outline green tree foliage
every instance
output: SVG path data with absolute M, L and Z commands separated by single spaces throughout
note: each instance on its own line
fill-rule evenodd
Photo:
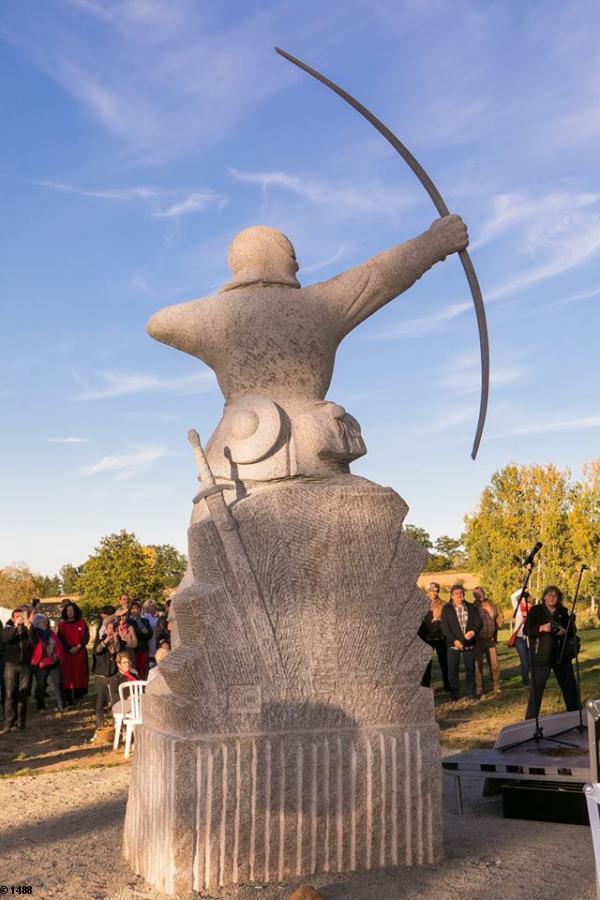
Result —
M 570 471 L 561 471 L 553 465 L 524 465 L 510 464 L 492 476 L 491 484 L 484 489 L 477 510 L 466 518 L 465 542 L 470 570 L 478 572 L 489 594 L 499 603 L 508 605 L 510 595 L 522 583 L 523 573 L 520 562 L 528 549 L 538 540 L 543 542 L 543 551 L 538 555 L 532 576 L 531 585 L 534 594 L 539 594 L 546 583 L 555 582 L 570 590 L 576 558 L 570 521 L 579 489 L 571 484 Z
M 79 592 L 79 581 L 82 571 L 82 567 L 77 567 L 67 562 L 60 570 L 59 574 L 61 582 L 61 589 L 63 594 L 70 594 Z
M 426 572 L 439 572 L 454 568 L 459 568 L 465 565 L 466 557 L 463 546 L 463 538 L 456 539 L 445 535 L 438 538 L 433 543 L 430 535 L 424 528 L 407 523 L 404 527 L 405 534 L 427 549 L 430 553 L 425 569 Z
M 433 552 L 430 556 L 425 571 L 430 572 L 439 572 L 451 569 L 457 569 L 464 568 L 466 564 L 466 555 L 463 545 L 463 537 L 458 538 L 454 538 L 444 535 L 436 539 L 433 545 Z
M 409 524 L 405 524 L 404 529 L 405 533 L 413 540 L 420 544 L 427 549 L 430 550 L 433 545 L 429 533 L 423 528 Z
M 166 588 L 176 588 L 185 574 L 187 563 L 187 557 L 171 545 L 164 545 L 149 545 L 145 548 L 152 561 L 154 578 L 157 583 L 156 589 L 161 592 Z
M 123 531 L 103 537 L 93 555 L 84 563 L 78 585 L 83 595 L 83 601 L 87 610 L 96 609 L 106 604 L 115 604 L 121 593 L 126 593 L 131 597 L 145 599 L 154 595 L 154 583 L 152 562 L 135 536 L 136 535 Z
M 55 597 L 60 594 L 61 586 L 61 579 L 56 575 L 51 577 L 42 575 L 35 575 L 33 576 L 36 587 L 37 596 L 40 598 L 51 597 Z
M 165 588 L 177 586 L 183 575 L 186 565 L 186 558 L 170 545 L 159 545 L 143 546 L 132 533 L 124 531 L 103 537 L 92 556 L 83 564 L 77 585 L 83 596 L 83 606 L 88 613 L 106 604 L 115 604 L 121 593 L 127 593 L 131 598 L 163 600 Z

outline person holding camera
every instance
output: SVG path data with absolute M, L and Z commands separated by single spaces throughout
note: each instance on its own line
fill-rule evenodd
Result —
M 104 709 L 107 704 L 112 704 L 113 700 L 110 691 L 112 680 L 117 672 L 116 658 L 119 648 L 115 625 L 115 606 L 107 605 L 100 609 L 100 620 L 93 646 L 92 665 L 95 680 L 96 700 L 96 730 L 90 741 L 96 741 L 104 725 Z
M 32 626 L 32 615 L 28 608 L 14 609 L 2 632 L 2 639 L 4 646 L 5 714 L 5 725 L 2 732 L 9 732 L 13 727 L 23 731 L 26 726 L 27 710 L 32 678 L 31 659 L 38 640 Z
M 539 712 L 549 673 L 553 670 L 560 687 L 567 710 L 571 711 L 579 708 L 577 687 L 571 659 L 576 655 L 577 650 L 574 637 L 576 630 L 574 620 L 563 605 L 563 595 L 558 587 L 551 585 L 544 589 L 541 602 L 529 610 L 524 628 L 525 633 L 529 639 L 534 669 L 526 715 L 527 719 L 534 718 Z M 561 659 L 562 646 L 569 630 L 564 652 Z

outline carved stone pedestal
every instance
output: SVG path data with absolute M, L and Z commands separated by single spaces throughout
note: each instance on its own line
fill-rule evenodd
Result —
M 388 866 L 439 862 L 442 856 L 441 835 L 440 763 L 435 724 L 403 728 L 390 726 L 361 729 L 316 730 L 301 732 L 176 738 L 142 727 L 136 734 L 136 760 L 143 757 L 143 764 L 134 768 L 125 829 L 125 854 L 133 870 L 162 891 L 177 895 L 193 890 L 202 893 L 227 884 L 280 881 L 317 872 L 348 872 Z

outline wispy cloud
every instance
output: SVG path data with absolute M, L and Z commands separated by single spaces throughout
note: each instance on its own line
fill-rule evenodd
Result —
M 159 218 L 177 218 L 190 214 L 204 211 L 211 207 L 220 209 L 227 204 L 227 197 L 209 188 L 190 190 L 175 190 L 146 186 L 125 188 L 87 189 L 64 183 L 47 180 L 39 180 L 36 184 L 54 191 L 65 192 L 88 198 L 128 203 L 141 203 L 148 208 L 152 216 Z
M 44 438 L 45 442 L 51 443 L 71 445 L 80 444 L 88 444 L 92 443 L 91 439 L 83 437 L 67 436 L 69 437 L 50 437 Z
M 530 424 L 500 432 L 491 435 L 492 438 L 505 438 L 548 433 L 566 431 L 584 430 L 600 428 L 600 415 L 593 415 L 593 416 L 562 420 L 542 420 L 531 422 Z
M 163 447 L 146 446 L 136 448 L 130 452 L 119 455 L 108 455 L 103 457 L 94 464 L 82 468 L 82 474 L 90 476 L 102 473 L 113 473 L 118 480 L 127 480 L 147 470 L 151 464 L 167 455 L 169 451 Z
M 302 274 L 307 274 L 327 268 L 342 259 L 348 251 L 346 245 L 341 244 L 333 254 L 324 259 L 321 259 L 307 265 L 302 265 L 301 270 Z
M 440 370 L 436 378 L 438 384 L 455 394 L 462 395 L 479 392 L 481 384 L 481 367 L 479 357 L 473 353 L 466 353 L 454 357 Z M 519 365 L 493 365 L 490 376 L 490 384 L 495 387 L 510 385 L 522 380 L 526 374 L 526 367 Z
M 105 399 L 154 391 L 166 391 L 186 393 L 203 393 L 211 391 L 216 388 L 216 378 L 210 370 L 188 375 L 166 378 L 147 373 L 127 373 L 111 371 L 101 371 L 91 372 L 74 369 L 68 369 L 69 373 L 83 390 L 76 399 L 85 400 Z
M 472 309 L 472 303 L 464 302 L 450 305 L 430 315 L 397 322 L 375 331 L 368 336 L 368 340 L 382 340 L 426 335 L 441 329 L 449 322 L 466 311 Z
M 519 192 L 498 194 L 494 199 L 492 216 L 481 226 L 478 237 L 473 243 L 470 249 L 475 250 L 501 235 L 520 227 L 525 237 L 524 251 L 529 252 L 547 248 L 549 243 L 571 231 L 578 224 L 577 215 L 582 211 L 588 210 L 598 204 L 600 195 L 589 192 L 568 193 L 564 192 L 555 192 L 535 197 Z
M 91 118 L 123 141 L 127 149 L 153 159 L 172 156 L 191 147 L 212 145 L 269 97 L 302 77 L 289 65 L 275 59 L 273 52 L 274 34 L 293 34 L 296 45 L 308 44 L 316 54 L 343 42 L 373 18 L 361 2 L 354 0 L 339 8 L 338 4 L 310 4 L 295 12 L 288 4 L 255 4 L 242 9 L 226 4 L 199 4 L 189 0 L 74 0 L 58 14 L 54 4 L 42 4 L 34 17 L 26 16 L 17 3 L 5 22 L 5 36 L 82 105 Z M 318 17 L 310 13 L 311 5 L 319 10 Z
M 547 310 L 552 310 L 567 305 L 592 298 L 600 295 L 600 288 L 595 288 L 593 289 L 581 292 L 568 296 L 551 304 L 547 308 Z
M 518 193 L 500 195 L 493 203 L 494 211 L 489 220 L 482 225 L 479 237 L 470 249 L 476 249 L 503 239 L 508 242 L 505 252 L 536 261 L 489 290 L 484 290 L 484 301 L 488 304 L 513 296 L 543 282 L 583 266 L 600 255 L 600 194 L 588 192 L 574 193 L 553 193 L 534 198 Z M 451 304 L 427 316 L 394 323 L 372 334 L 371 339 L 390 339 L 408 336 L 422 336 L 441 329 L 455 318 L 472 309 L 471 301 Z M 594 290 L 576 295 L 575 299 L 581 299 L 599 292 Z
M 367 183 L 359 187 L 348 185 L 337 185 L 280 171 L 257 171 L 251 172 L 230 168 L 230 174 L 237 181 L 256 185 L 266 192 L 270 189 L 281 189 L 296 195 L 313 204 L 343 213 L 351 212 L 377 215 L 392 214 L 407 210 L 415 205 L 415 194 L 390 190 L 388 186 L 378 183 Z

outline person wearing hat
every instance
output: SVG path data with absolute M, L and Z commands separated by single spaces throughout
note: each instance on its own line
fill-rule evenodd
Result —
M 120 607 L 115 612 L 115 621 L 114 625 L 115 633 L 118 645 L 118 652 L 124 652 L 128 654 L 133 667 L 135 663 L 135 652 L 138 645 L 138 641 L 136 632 L 133 621 L 127 608 Z
M 51 630 L 48 617 L 44 614 L 38 613 L 32 619 L 33 628 L 38 639 L 31 660 L 33 674 L 35 681 L 35 699 L 38 712 L 46 709 L 46 692 L 48 680 L 52 683 L 59 712 L 64 709 L 61 675 L 61 664 L 65 655 L 62 644 Z

